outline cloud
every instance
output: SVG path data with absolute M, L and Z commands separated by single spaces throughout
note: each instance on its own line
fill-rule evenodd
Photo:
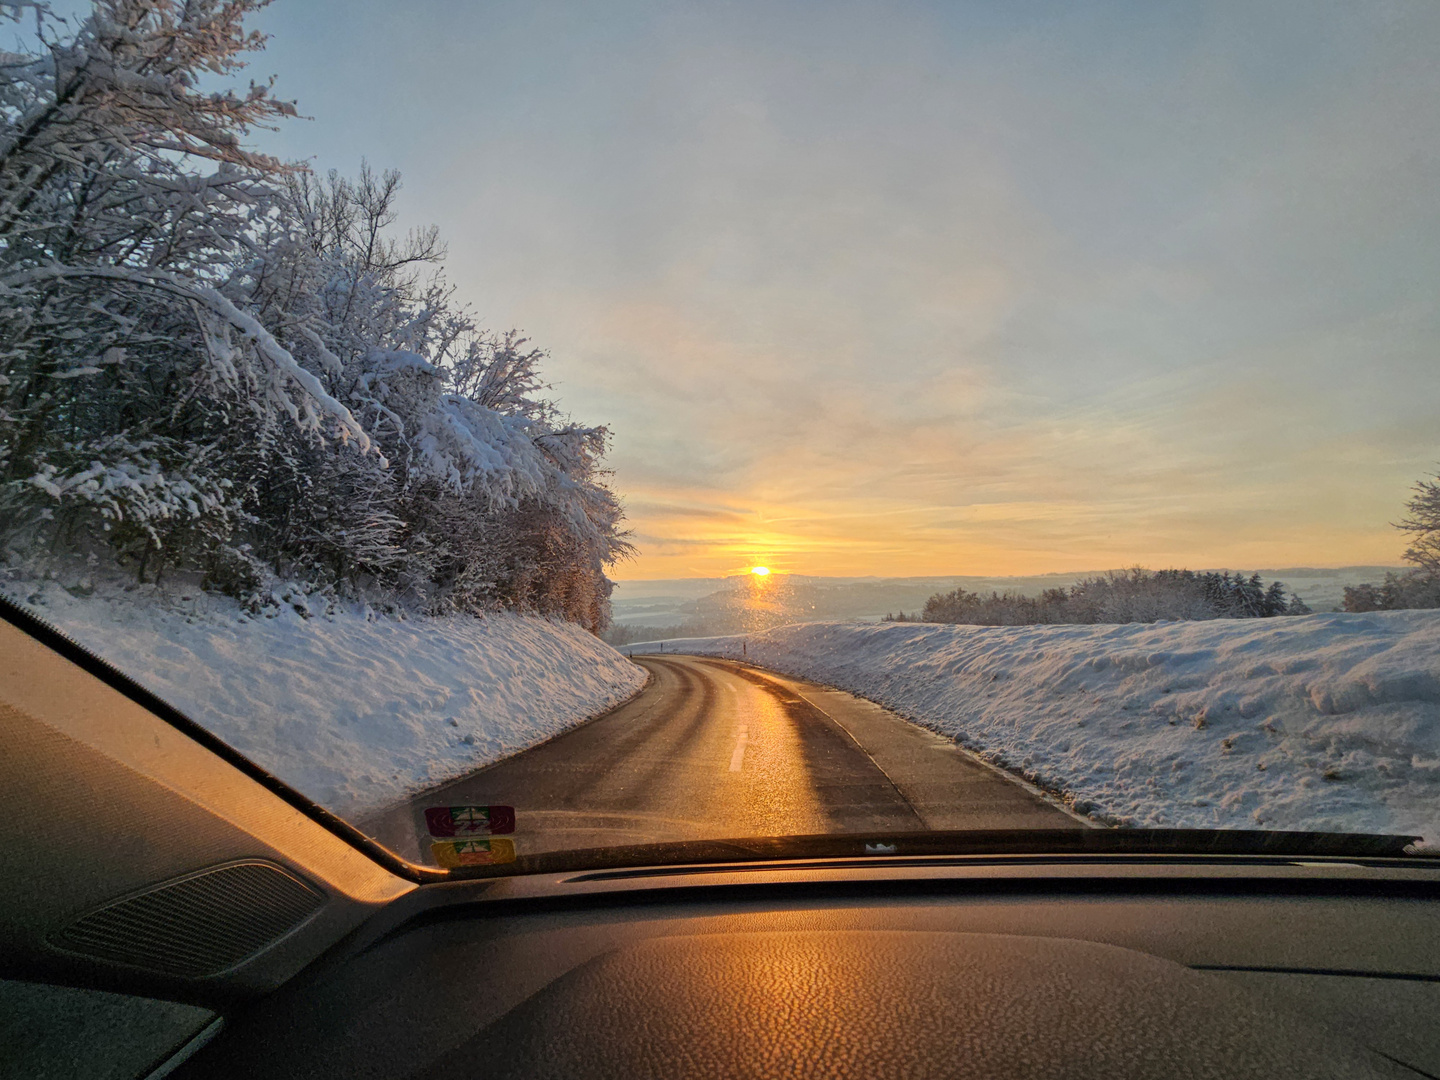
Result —
M 451 242 L 453 278 L 493 325 L 520 325 L 554 353 L 551 371 L 566 410 L 614 428 L 613 464 L 641 550 L 625 577 L 720 573 L 747 559 L 812 573 L 1026 572 L 1136 563 L 1391 562 L 1403 545 L 1389 528 L 1412 481 L 1436 459 L 1440 170 L 1440 8 L 1428 3 L 1288 4 L 766 4 L 653 5 L 479 4 L 463 17 L 447 5 L 347 5 L 345 18 L 271 8 L 274 71 L 318 121 L 302 134 L 324 163 L 353 167 L 356 148 L 407 173 L 407 214 L 440 224 Z M 314 21 L 335 27 L 320 63 Z

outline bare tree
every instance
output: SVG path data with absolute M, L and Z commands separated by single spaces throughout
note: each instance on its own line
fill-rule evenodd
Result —
M 1410 534 L 1413 538 L 1403 557 L 1429 575 L 1440 574 L 1440 477 L 1419 482 L 1415 485 L 1413 495 L 1407 503 L 1408 515 L 1396 524 L 1398 528 Z

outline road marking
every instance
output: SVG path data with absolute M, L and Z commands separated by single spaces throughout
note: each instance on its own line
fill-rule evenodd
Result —
M 748 740 L 748 726 L 742 725 L 739 730 L 737 737 L 737 742 L 730 761 L 729 772 L 741 771 L 745 751 Z

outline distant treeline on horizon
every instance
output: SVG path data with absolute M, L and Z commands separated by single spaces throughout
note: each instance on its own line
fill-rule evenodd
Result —
M 1310 614 L 1310 608 L 1277 580 L 1266 584 L 1259 573 L 1201 572 L 1174 569 L 1153 571 L 1138 567 L 1084 579 L 1069 588 L 1050 588 L 1033 597 L 1010 591 L 983 595 L 960 588 L 933 596 L 925 605 L 921 619 L 926 622 L 983 625 L 1079 624 L 1143 622 L 1227 618 L 1258 618 Z
M 963 586 L 926 595 L 915 589 L 899 608 L 892 607 L 881 621 L 1011 625 L 1064 624 L 1290 616 L 1308 613 L 1312 609 L 1280 580 L 1266 581 L 1263 572 L 1129 569 L 1081 576 L 1066 588 L 1054 587 L 1027 594 L 1016 588 L 969 591 Z M 881 579 L 831 579 L 782 574 L 756 589 L 743 580 L 733 583 L 716 578 L 719 589 L 675 609 L 673 622 L 658 626 L 653 612 L 647 624 L 627 623 L 623 616 L 603 635 L 611 644 L 622 646 L 641 641 L 755 632 L 788 622 L 857 618 L 838 608 L 837 598 L 850 596 L 858 588 L 866 596 L 883 587 L 938 580 L 942 582 L 1000 580 L 975 578 Z M 1354 612 L 1440 606 L 1440 579 L 1421 570 L 1398 572 L 1384 567 L 1353 567 L 1330 570 L 1297 568 L 1300 577 L 1341 576 L 1346 571 L 1371 570 L 1383 583 L 1346 584 L 1335 610 Z

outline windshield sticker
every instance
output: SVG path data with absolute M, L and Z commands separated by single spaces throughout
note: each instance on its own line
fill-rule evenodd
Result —
M 433 842 L 430 849 L 436 861 L 442 868 L 451 869 L 467 866 L 499 864 L 513 862 L 517 855 L 512 841 L 503 839 L 466 839 Z
M 484 806 L 463 805 L 465 806 L 433 807 L 425 809 L 425 820 L 430 835 L 436 837 L 449 837 L 485 834 L 508 834 L 514 832 L 515 822 L 514 807 L 504 805 Z

